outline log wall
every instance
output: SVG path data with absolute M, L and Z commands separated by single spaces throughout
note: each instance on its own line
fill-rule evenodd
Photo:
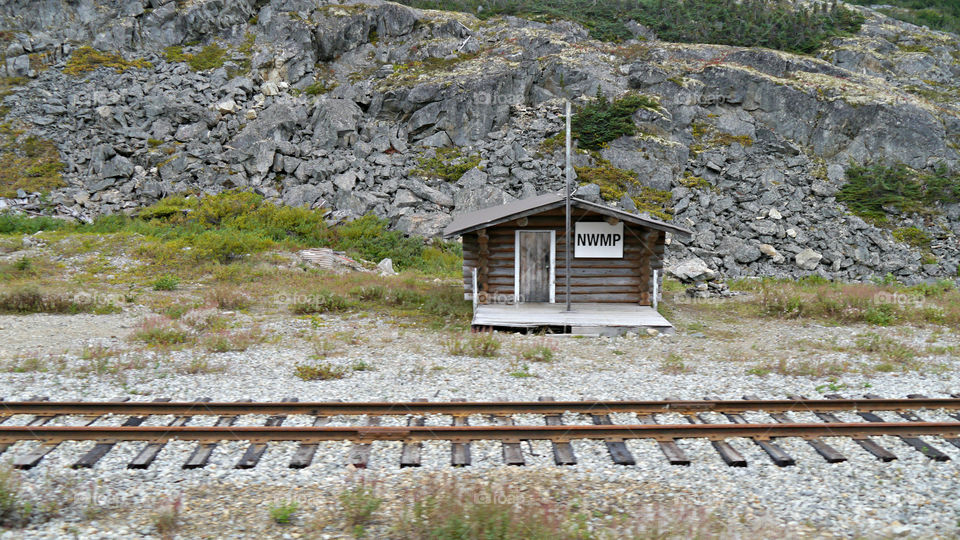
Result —
M 662 270 L 665 234 L 661 231 L 646 228 L 624 222 L 624 257 L 620 259 L 592 258 L 571 258 L 571 301 L 576 302 L 607 302 L 652 305 L 652 270 Z M 556 230 L 556 303 L 565 302 L 565 267 L 564 210 L 558 209 L 463 235 L 463 276 L 465 298 L 470 299 L 472 292 L 472 269 L 478 268 L 478 288 L 489 303 L 508 302 L 514 295 L 515 230 Z M 601 221 L 603 216 L 574 209 L 573 221 Z

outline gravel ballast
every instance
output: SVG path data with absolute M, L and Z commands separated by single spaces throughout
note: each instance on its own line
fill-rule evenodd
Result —
M 64 365 L 44 372 L 6 373 L 0 384 L 0 393 L 7 401 L 46 396 L 53 400 L 155 399 L 233 401 L 276 401 L 291 396 L 303 401 L 401 401 L 424 398 L 434 401 L 536 400 L 541 396 L 572 400 L 741 398 L 748 393 L 771 399 L 797 393 L 815 398 L 834 392 L 856 397 L 869 392 L 890 398 L 919 393 L 938 398 L 959 390 L 955 355 L 930 358 L 930 370 L 894 373 L 849 373 L 818 377 L 747 374 L 749 368 L 769 358 L 820 359 L 844 353 L 795 350 L 796 340 L 846 342 L 866 332 L 880 332 L 909 343 L 957 344 L 957 335 L 925 331 L 823 326 L 775 321 L 725 325 L 723 333 L 680 331 L 676 336 L 603 338 L 549 338 L 503 334 L 503 348 L 497 358 L 475 358 L 447 355 L 442 334 L 414 328 L 398 329 L 396 322 L 370 317 L 324 317 L 321 321 L 287 317 L 264 318 L 258 324 L 272 339 L 241 352 L 215 354 L 193 351 L 132 350 L 125 355 L 146 355 L 146 368 L 101 375 L 77 372 L 84 360 L 68 353 Z M 385 489 L 408 487 L 435 473 L 521 479 L 541 473 L 572 485 L 598 486 L 595 497 L 670 497 L 751 516 L 767 516 L 799 535 L 851 537 L 871 536 L 950 537 L 957 534 L 960 450 L 937 437 L 923 437 L 952 460 L 937 464 L 891 436 L 875 439 L 900 458 L 883 464 L 847 438 L 823 439 L 847 457 L 847 463 L 827 464 L 804 440 L 788 438 L 776 442 L 798 462 L 794 467 L 777 467 L 751 440 L 733 439 L 728 442 L 748 460 L 748 468 L 728 468 L 706 440 L 682 440 L 677 443 L 693 461 L 689 467 L 670 466 L 654 440 L 629 440 L 626 444 L 638 463 L 634 466 L 616 466 L 601 441 L 573 441 L 578 465 L 555 467 L 549 441 L 522 444 L 526 468 L 505 467 L 498 441 L 473 442 L 471 467 L 451 468 L 448 442 L 424 442 L 420 469 L 399 469 L 400 442 L 374 442 L 368 471 L 362 472 Z M 42 499 L 54 484 L 62 497 L 82 498 L 95 491 L 94 505 L 126 516 L 123 520 L 83 517 L 73 504 L 63 515 L 4 537 L 53 538 L 73 532 L 80 536 L 123 538 L 156 533 L 146 516 L 163 498 L 185 497 L 184 513 L 217 507 L 211 501 L 234 494 L 234 501 L 221 500 L 223 514 L 244 503 L 242 493 L 270 492 L 256 502 L 261 513 L 243 519 L 218 521 L 216 531 L 225 536 L 260 537 L 267 522 L 263 508 L 276 494 L 335 490 L 353 482 L 359 473 L 346 466 L 351 443 L 321 442 L 312 465 L 299 471 L 286 467 L 299 443 L 272 443 L 258 466 L 249 470 L 233 469 L 249 442 L 220 443 L 207 468 L 184 471 L 181 467 L 197 443 L 171 441 L 147 471 L 125 468 L 143 443 L 119 443 L 90 471 L 68 468 L 93 442 L 65 442 L 24 476 L 24 489 Z M 139 322 L 136 315 L 0 317 L 0 327 L 19 336 L 6 344 L 5 359 L 73 352 L 92 342 L 129 346 L 124 335 Z M 339 380 L 303 381 L 292 375 L 295 364 L 318 361 L 349 367 L 363 360 L 374 369 L 354 372 Z M 531 377 L 512 377 L 522 363 L 516 352 L 530 344 L 545 343 L 557 350 L 553 363 L 527 363 Z M 310 360 L 309 336 L 342 336 L 345 331 L 354 337 L 337 345 L 338 351 L 321 360 Z M 191 375 L 165 369 L 167 364 L 187 361 L 202 354 L 224 371 Z M 683 358 L 684 370 L 666 374 L 660 363 L 670 354 Z M 4 457 L 22 454 L 38 443 L 19 442 Z M 926 420 L 952 420 L 940 411 L 927 411 L 920 414 Z M 516 423 L 543 424 L 542 416 L 516 416 Z M 313 418 L 292 416 L 283 425 L 309 425 Z M 746 413 L 749 422 L 774 422 L 763 413 Z M 449 417 L 427 417 L 426 425 L 449 425 Z M 361 418 L 332 418 L 330 425 L 356 424 Z M 190 425 L 212 425 L 216 417 L 194 417 Z M 635 423 L 634 415 L 614 414 L 614 423 Z M 566 414 L 564 423 L 590 423 L 589 418 Z M 796 421 L 818 421 L 811 413 L 790 413 Z M 658 421 L 686 423 L 680 415 L 661 415 Z M 146 425 L 164 425 L 173 417 L 151 417 Z M 266 417 L 244 417 L 243 425 L 261 425 Z M 840 413 L 841 421 L 863 421 L 854 414 Z M 387 418 L 382 425 L 403 424 L 404 417 Z M 14 416 L 6 423 L 20 426 L 29 419 Z M 118 425 L 123 419 L 105 418 L 99 425 Z M 895 413 L 879 413 L 890 422 L 900 420 Z M 482 417 L 470 417 L 471 426 L 487 423 Z M 51 328 L 63 338 L 50 345 Z M 78 418 L 64 418 L 53 423 L 78 423 Z M 138 514 L 123 514 L 129 508 L 148 509 Z M 710 420 L 728 422 L 720 414 Z

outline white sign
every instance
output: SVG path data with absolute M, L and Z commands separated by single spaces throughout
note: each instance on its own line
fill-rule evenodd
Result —
M 624 244 L 623 223 L 619 222 L 614 225 L 604 222 L 576 222 L 574 238 L 575 244 L 574 257 L 579 258 L 622 258 Z

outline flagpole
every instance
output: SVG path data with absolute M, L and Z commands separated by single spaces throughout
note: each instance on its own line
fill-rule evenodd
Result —
M 571 160 L 571 105 L 569 99 L 566 102 L 566 130 L 565 141 L 566 145 L 565 190 L 566 194 L 565 201 L 565 218 L 566 222 L 565 231 L 565 289 L 566 311 L 571 311 L 571 291 L 570 287 L 571 271 L 571 188 L 572 175 Z

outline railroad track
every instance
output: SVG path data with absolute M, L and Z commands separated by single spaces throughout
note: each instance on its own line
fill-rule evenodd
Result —
M 181 467 L 188 469 L 204 467 L 223 441 L 246 441 L 250 443 L 235 468 L 255 468 L 272 442 L 291 441 L 300 443 L 288 464 L 292 469 L 310 466 L 322 441 L 352 441 L 347 465 L 366 468 L 375 441 L 400 441 L 400 467 L 420 466 L 423 441 L 450 441 L 451 465 L 466 466 L 471 464 L 471 443 L 483 440 L 500 441 L 505 465 L 525 465 L 521 442 L 550 440 L 556 465 L 574 465 L 577 459 L 571 440 L 602 440 L 615 464 L 630 465 L 637 463 L 625 442 L 632 439 L 650 439 L 656 442 L 671 465 L 690 465 L 690 459 L 678 442 L 687 439 L 708 439 L 725 464 L 742 467 L 748 462 L 727 440 L 746 437 L 762 449 L 777 466 L 793 466 L 796 461 L 776 441 L 783 437 L 803 438 L 826 462 L 839 463 L 849 458 L 822 439 L 846 436 L 882 462 L 896 460 L 898 451 L 917 451 L 936 462 L 951 460 L 937 445 L 960 445 L 960 394 L 943 399 L 912 395 L 905 399 L 885 399 L 871 394 L 858 399 L 829 394 L 826 399 L 807 399 L 799 395 L 780 400 L 763 400 L 747 395 L 743 400 L 555 401 L 550 398 L 524 402 L 411 401 L 407 402 L 301 402 L 292 397 L 280 402 L 213 402 L 206 398 L 190 402 L 156 401 L 58 402 L 38 398 L 28 401 L 0 401 L 0 452 L 14 453 L 13 466 L 23 469 L 35 467 L 64 441 L 95 441 L 93 445 L 71 465 L 76 468 L 92 468 L 120 442 L 140 443 L 138 454 L 126 465 L 132 469 L 148 469 L 170 441 L 195 441 L 197 445 Z M 877 436 L 896 436 L 904 443 L 890 449 L 871 439 Z M 213 425 L 188 425 L 196 417 L 217 417 Z M 816 422 L 799 422 L 790 415 L 799 413 L 817 418 Z M 35 440 L 25 452 L 18 452 L 15 443 Z M 256 426 L 245 420 L 246 416 L 268 416 Z M 283 425 L 291 417 L 300 418 L 299 426 Z M 856 415 L 857 421 L 841 421 L 840 414 Z M 951 421 L 923 420 L 932 413 Z M 935 444 L 920 437 L 935 437 Z

